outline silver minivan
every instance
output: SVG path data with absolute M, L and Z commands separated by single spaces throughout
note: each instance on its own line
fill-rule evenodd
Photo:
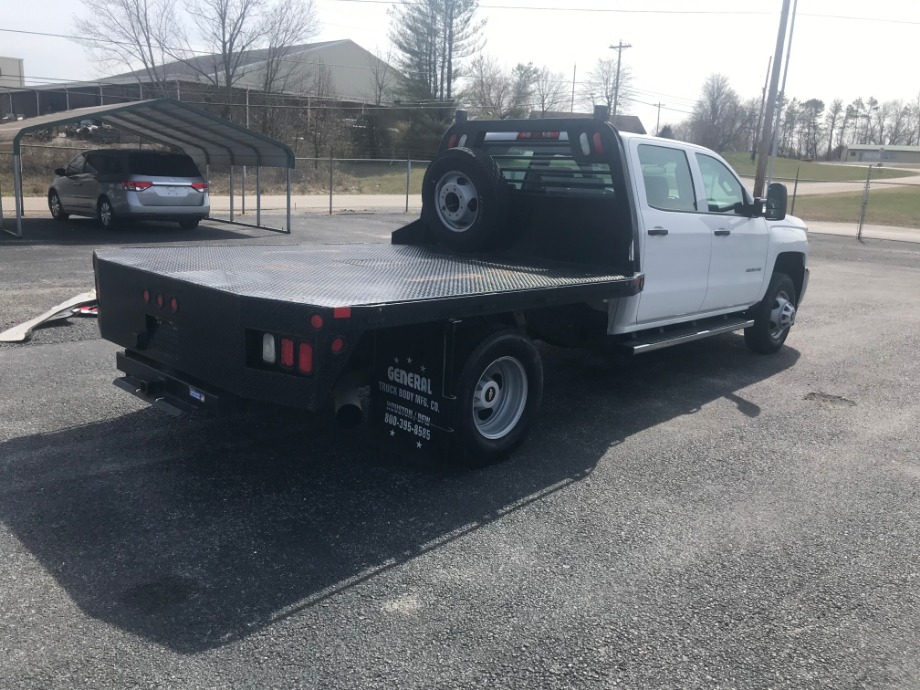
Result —
M 111 228 L 125 220 L 146 220 L 177 221 L 182 229 L 192 229 L 211 212 L 208 185 L 192 158 L 185 154 L 149 150 L 108 149 L 83 152 L 71 160 L 65 168 L 58 168 L 48 193 L 48 202 L 53 219 L 66 220 L 71 214 L 96 217 L 104 228 Z

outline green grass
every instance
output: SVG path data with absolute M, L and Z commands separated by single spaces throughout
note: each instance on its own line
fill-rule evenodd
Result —
M 836 182 L 865 180 L 867 172 L 867 165 L 843 165 L 826 163 L 806 162 L 790 159 L 776 158 L 774 164 L 774 179 L 786 181 L 794 180 L 798 169 L 799 181 L 817 181 Z M 741 176 L 754 177 L 756 170 L 755 165 L 750 161 L 750 152 L 729 152 L 722 155 Z M 892 179 L 917 174 L 883 167 L 873 167 L 872 179 Z
M 866 216 L 866 223 L 892 226 L 920 228 L 920 187 L 913 186 L 893 189 L 870 189 L 869 200 Z M 857 223 L 860 217 L 862 192 L 820 195 L 806 195 L 797 197 L 795 201 L 794 214 L 806 221 L 853 222 Z

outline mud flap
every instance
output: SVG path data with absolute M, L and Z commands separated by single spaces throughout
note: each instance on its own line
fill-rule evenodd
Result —
M 456 324 L 451 322 L 432 326 L 403 328 L 379 331 L 375 336 L 373 375 L 371 379 L 369 421 L 372 432 L 384 452 L 392 452 L 407 460 L 449 460 L 453 440 L 453 431 L 449 425 L 454 398 L 449 394 L 452 383 Z

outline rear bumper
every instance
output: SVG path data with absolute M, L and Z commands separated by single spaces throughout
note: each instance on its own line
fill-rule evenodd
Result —
M 208 385 L 202 385 L 174 372 L 167 372 L 151 363 L 141 360 L 127 352 L 119 352 L 116 357 L 116 367 L 126 375 L 113 381 L 114 385 L 132 394 L 151 405 L 174 416 L 191 412 L 204 412 L 210 416 L 215 416 L 239 409 L 242 403 L 241 399 L 221 389 Z

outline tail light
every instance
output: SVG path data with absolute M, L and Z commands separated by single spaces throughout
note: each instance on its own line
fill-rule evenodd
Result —
M 310 343 L 303 342 L 299 344 L 298 351 L 298 362 L 297 367 L 299 372 L 305 374 L 310 374 L 313 370 L 313 349 Z
M 126 181 L 122 183 L 122 187 L 126 190 L 131 191 L 143 191 L 148 189 L 153 186 L 153 181 Z
M 191 187 L 195 190 L 202 193 L 208 190 L 208 184 L 203 182 L 192 182 Z

